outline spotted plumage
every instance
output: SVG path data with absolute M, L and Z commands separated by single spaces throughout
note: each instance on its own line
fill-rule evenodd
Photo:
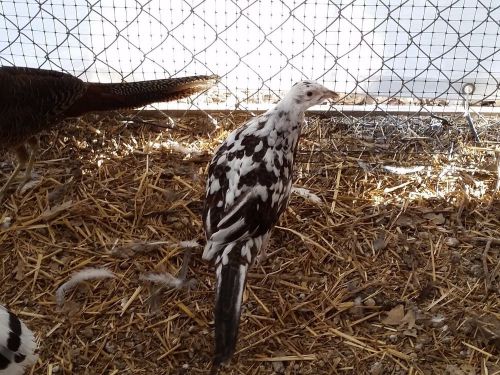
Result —
M 311 106 L 322 103 L 326 99 L 336 99 L 337 94 L 314 82 L 306 81 L 295 84 L 290 91 L 274 108 L 259 116 L 252 119 L 231 133 L 217 150 L 209 166 L 203 219 L 207 240 L 203 255 L 204 260 L 214 260 L 216 271 L 215 334 L 215 345 L 214 366 L 217 367 L 231 357 L 234 351 L 237 339 L 242 297 L 248 270 L 260 252 L 264 251 L 272 229 L 286 207 L 292 186 L 293 165 L 302 126 L 304 122 L 304 111 Z
M 87 83 L 69 74 L 55 71 L 41 69 L 3 66 L 0 70 L 0 154 L 8 149 L 14 149 L 20 163 L 11 176 L 0 190 L 0 199 L 13 179 L 29 160 L 26 170 L 26 178 L 29 179 L 38 143 L 32 139 L 41 131 L 56 125 L 67 117 L 77 117 L 89 112 L 114 110 L 138 107 L 156 102 L 177 100 L 207 89 L 216 83 L 218 76 L 196 76 L 126 83 Z M 27 142 L 33 149 L 30 156 L 26 147 Z
M 24 373 L 25 367 L 34 363 L 37 358 L 35 354 L 36 346 L 33 334 L 21 320 L 13 313 L 0 304 L 0 375 L 20 375 Z

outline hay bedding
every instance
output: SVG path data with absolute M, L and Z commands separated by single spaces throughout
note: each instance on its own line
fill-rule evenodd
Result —
M 308 189 L 321 198 L 321 203 L 310 201 L 305 194 L 294 195 L 271 240 L 271 258 L 252 269 L 246 291 L 238 351 L 227 374 L 492 374 L 500 372 L 498 353 L 500 344 L 499 271 L 500 221 L 498 195 L 494 198 L 498 167 L 493 150 L 500 137 L 497 119 L 483 119 L 490 127 L 479 127 L 486 142 L 484 147 L 474 147 L 464 141 L 468 136 L 465 124 L 444 125 L 434 118 L 394 118 L 390 116 L 353 121 L 346 117 L 310 119 L 298 157 L 296 186 Z M 191 289 L 160 289 L 144 280 L 145 274 L 167 272 L 176 275 L 182 267 L 183 250 L 176 242 L 202 238 L 201 214 L 205 168 L 213 149 L 229 131 L 244 120 L 244 116 L 218 116 L 219 131 L 201 116 L 177 118 L 175 128 L 167 129 L 135 120 L 126 125 L 116 117 L 90 116 L 41 138 L 44 152 L 35 167 L 40 175 L 35 183 L 2 203 L 0 241 L 2 257 L 0 267 L 0 301 L 9 304 L 41 338 L 40 358 L 32 374 L 207 374 L 212 348 L 212 317 L 213 283 L 212 267 L 201 261 L 201 249 L 195 250 L 188 275 L 199 281 Z M 57 308 L 54 292 L 76 272 L 91 266 L 111 270 L 115 278 L 87 281 L 67 293 L 63 308 Z

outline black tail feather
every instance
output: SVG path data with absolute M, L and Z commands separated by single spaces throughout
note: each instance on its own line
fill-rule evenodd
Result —
M 242 299 L 243 292 L 246 282 L 247 264 L 242 264 L 237 260 L 230 257 L 228 263 L 224 265 L 220 264 L 217 265 L 217 284 L 215 310 L 215 350 L 213 362 L 213 366 L 217 368 L 223 363 L 229 360 L 234 353 L 238 336 Z

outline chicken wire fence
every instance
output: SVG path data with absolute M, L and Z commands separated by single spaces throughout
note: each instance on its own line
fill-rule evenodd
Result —
M 62 70 L 76 75 L 85 80 L 102 82 L 152 79 L 195 74 L 219 74 L 222 80 L 216 89 L 180 104 L 168 104 L 165 108 L 265 109 L 280 97 L 296 81 L 307 78 L 317 80 L 336 91 L 347 95 L 338 105 L 343 112 L 354 111 L 374 112 L 437 110 L 463 111 L 464 100 L 487 111 L 498 111 L 500 71 L 500 2 L 496 0 L 405 0 L 297 1 L 231 1 L 211 0 L 170 2 L 159 0 L 0 0 L 0 65 L 16 65 Z

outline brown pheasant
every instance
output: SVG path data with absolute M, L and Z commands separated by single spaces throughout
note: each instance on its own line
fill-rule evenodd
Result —
M 40 132 L 56 125 L 66 118 L 80 116 L 86 113 L 140 107 L 151 103 L 177 100 L 207 89 L 217 82 L 218 76 L 195 76 L 126 83 L 87 83 L 69 74 L 55 71 L 32 68 L 2 66 L 0 70 L 0 157 L 9 149 L 15 150 L 19 163 L 0 191 L 0 200 L 19 172 L 26 166 L 26 180 L 30 179 L 34 160 L 38 149 L 38 142 L 35 136 Z M 26 144 L 30 145 L 31 153 L 28 152 Z

